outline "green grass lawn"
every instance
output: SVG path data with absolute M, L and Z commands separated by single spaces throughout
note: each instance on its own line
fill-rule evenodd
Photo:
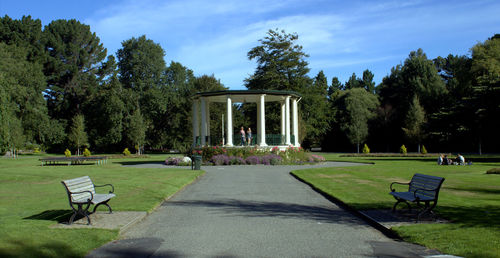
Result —
M 417 243 L 447 253 L 467 257 L 500 257 L 500 175 L 496 174 L 486 175 L 486 170 L 495 167 L 500 167 L 500 156 L 481 156 L 471 157 L 475 164 L 471 166 L 437 166 L 435 158 L 401 158 L 355 157 L 343 158 L 336 154 L 323 154 L 327 160 L 341 161 L 374 162 L 374 165 L 338 168 L 323 168 L 300 170 L 292 173 L 356 209 L 390 209 L 395 202 L 394 198 L 388 194 L 390 183 L 395 181 L 408 182 L 414 173 L 420 173 L 444 177 L 444 182 L 440 192 L 438 204 L 435 210 L 438 215 L 451 221 L 449 224 L 418 224 L 392 228 L 397 233 L 407 241 Z
M 40 166 L 39 157 L 26 155 L 16 160 L 0 158 L 0 257 L 82 257 L 89 251 L 117 238 L 119 233 L 115 230 L 93 229 L 57 229 L 49 227 L 61 221 L 67 221 L 71 212 L 64 187 L 59 181 L 86 175 L 90 176 L 95 184 L 113 183 L 116 197 L 111 200 L 110 204 L 114 211 L 151 211 L 161 203 L 166 197 L 170 196 L 200 176 L 204 172 L 181 169 L 156 169 L 121 167 L 122 164 L 157 162 L 163 161 L 167 155 L 153 155 L 148 158 L 122 159 L 110 159 L 107 164 L 97 166 L 89 163 L 81 165 L 67 166 Z M 106 206 L 98 209 L 106 211 Z

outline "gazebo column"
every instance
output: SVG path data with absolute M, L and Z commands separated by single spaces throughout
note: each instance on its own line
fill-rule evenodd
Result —
M 290 128 L 290 96 L 287 96 L 285 99 L 285 125 L 286 123 L 285 130 L 285 143 L 287 146 L 291 145 Z
M 229 147 L 233 146 L 233 138 L 232 111 L 232 101 L 229 95 L 227 97 L 227 120 L 227 139 L 226 146 L 230 146 Z
M 194 101 L 193 99 L 192 113 L 192 117 L 193 135 L 193 145 L 191 146 L 196 147 L 197 145 L 197 137 L 199 137 L 199 128 L 198 123 L 199 125 L 198 118 L 198 114 L 199 108 L 198 101 L 196 98 Z
M 206 102 L 204 98 L 201 98 L 201 145 L 204 146 L 206 145 L 206 134 L 207 130 L 206 115 L 207 114 L 206 109 Z
M 209 145 L 213 144 L 211 143 L 210 134 L 211 136 L 210 129 L 210 116 L 209 101 L 206 101 L 206 108 L 205 106 L 206 112 L 206 136 L 208 136 L 207 144 Z
M 298 103 L 297 99 L 294 98 L 292 101 L 293 121 L 293 129 L 294 141 L 293 145 L 296 147 L 300 147 L 299 140 L 298 119 Z
M 258 133 L 260 141 L 259 146 L 262 147 L 268 146 L 267 145 L 265 139 L 266 135 L 265 130 L 265 94 L 261 94 L 263 95 L 260 95 L 260 100 L 258 103 L 258 123 L 259 128 Z
M 285 124 L 286 123 L 285 120 L 285 102 L 283 101 L 279 104 L 281 104 L 281 135 L 283 138 L 286 133 Z

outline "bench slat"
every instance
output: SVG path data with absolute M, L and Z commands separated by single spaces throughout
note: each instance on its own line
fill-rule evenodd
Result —
M 84 182 L 92 182 L 89 176 L 85 176 L 81 177 L 72 179 L 62 181 L 67 185 L 69 185 L 78 184 Z

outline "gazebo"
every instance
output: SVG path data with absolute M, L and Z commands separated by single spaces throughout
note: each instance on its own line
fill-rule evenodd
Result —
M 193 130 L 193 147 L 211 145 L 210 120 L 210 103 L 226 103 L 226 107 L 225 121 L 222 140 L 223 146 L 228 147 L 238 146 L 233 140 L 233 135 L 236 128 L 233 125 L 232 107 L 234 103 L 257 103 L 257 132 L 256 145 L 260 147 L 268 147 L 275 146 L 282 147 L 291 146 L 299 147 L 298 104 L 302 96 L 296 92 L 290 91 L 266 90 L 225 90 L 223 91 L 199 92 L 193 96 L 192 122 Z M 266 135 L 266 110 L 265 108 L 266 102 L 277 102 L 281 103 L 281 135 Z M 201 115 L 201 121 L 199 121 L 199 112 Z

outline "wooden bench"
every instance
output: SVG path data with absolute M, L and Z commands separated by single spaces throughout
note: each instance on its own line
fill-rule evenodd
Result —
M 392 211 L 395 212 L 397 205 L 402 202 L 406 203 L 411 212 L 411 206 L 409 202 L 417 203 L 419 207 L 421 202 L 425 203 L 425 207 L 418 213 L 417 218 L 417 223 L 423 214 L 428 213 L 432 213 L 432 209 L 437 205 L 439 191 L 445 178 L 415 173 L 414 175 L 409 183 L 402 183 L 394 182 L 390 185 L 391 195 L 397 200 L 393 207 Z M 396 184 L 405 185 L 409 186 L 407 191 L 401 192 L 396 192 L 396 189 L 392 186 Z M 430 204 L 432 201 L 432 205 Z
M 115 197 L 113 185 L 109 184 L 101 185 L 95 185 L 92 181 L 89 176 L 86 176 L 77 178 L 61 181 L 65 188 L 67 192 L 70 206 L 74 212 L 69 221 L 70 226 L 72 224 L 74 219 L 78 214 L 82 215 L 86 217 L 89 225 L 91 224 L 88 211 L 89 208 L 93 203 L 94 207 L 93 214 L 100 205 L 106 205 L 109 209 L 109 213 L 112 213 L 112 209 L 107 203 L 111 198 Z M 107 194 L 97 194 L 95 190 L 96 187 L 103 187 L 105 186 L 111 186 L 111 191 Z M 75 208 L 76 205 L 79 208 Z

